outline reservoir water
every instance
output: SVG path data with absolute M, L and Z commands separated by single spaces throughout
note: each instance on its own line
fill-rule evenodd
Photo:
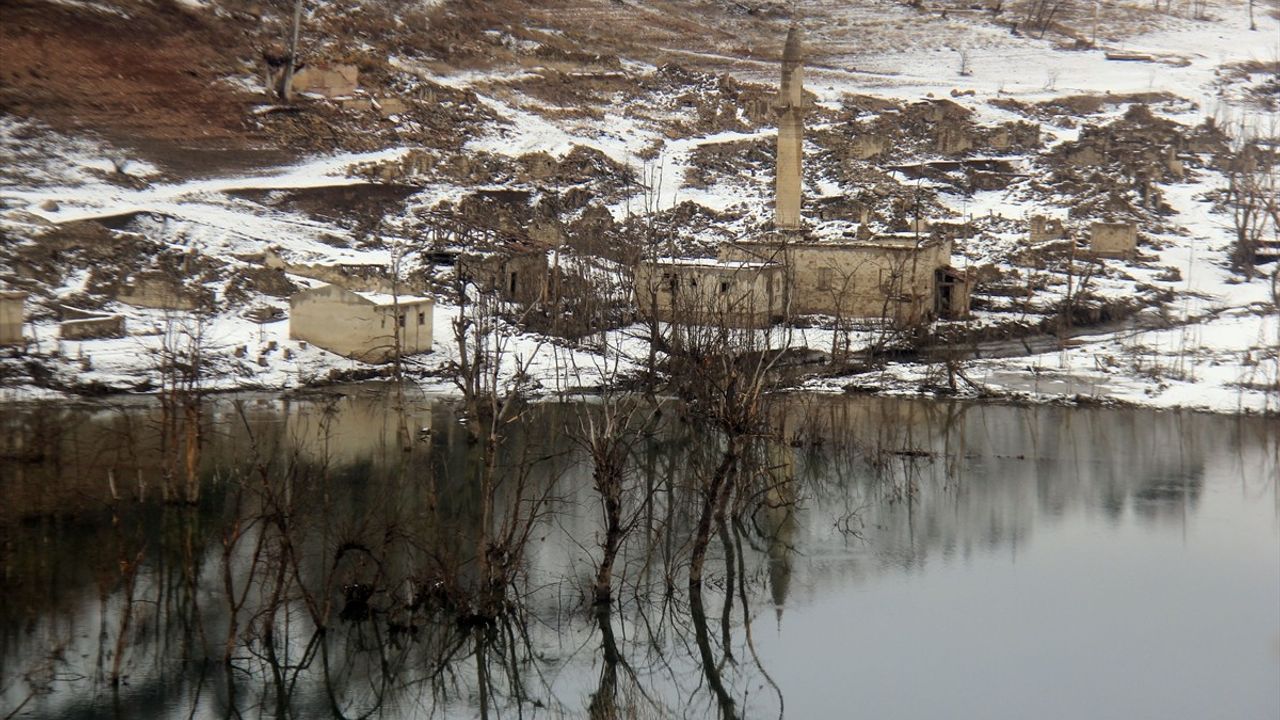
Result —
M 1280 426 L 1272 419 L 1098 408 L 1032 407 L 881 398 L 792 396 L 778 405 L 770 434 L 750 440 L 755 470 L 711 534 L 701 596 L 687 588 L 704 482 L 724 453 L 719 437 L 668 407 L 627 442 L 619 503 L 624 523 L 607 611 L 590 602 L 606 524 L 583 431 L 600 412 L 598 400 L 531 404 L 505 427 L 498 454 L 487 457 L 449 400 L 355 386 L 334 394 L 292 397 L 240 396 L 209 399 L 189 414 L 148 401 L 91 405 L 14 405 L 0 412 L 0 717 L 71 718 L 383 717 L 622 718 L 1279 718 L 1280 707 Z

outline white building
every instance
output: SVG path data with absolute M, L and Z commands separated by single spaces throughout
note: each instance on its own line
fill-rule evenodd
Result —
M 432 298 L 381 293 L 352 291 L 335 285 L 326 285 L 294 293 L 290 301 L 290 337 L 310 343 L 335 353 L 367 362 L 386 362 L 394 358 L 397 352 L 402 356 L 431 351 L 432 342 L 432 318 L 434 303 Z

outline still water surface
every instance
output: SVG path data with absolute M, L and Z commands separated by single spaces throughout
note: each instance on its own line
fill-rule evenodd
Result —
M 601 514 L 588 460 L 572 436 L 591 403 L 534 405 L 507 433 L 494 500 L 486 513 L 475 480 L 479 454 L 448 402 L 420 396 L 401 402 L 383 391 L 355 388 L 342 397 L 220 399 L 200 415 L 198 454 L 152 405 L 5 408 L 0 425 L 0 561 L 0 717 L 64 718 L 311 717 L 495 717 L 702 718 L 724 713 L 753 718 L 1275 718 L 1280 716 L 1280 438 L 1275 420 L 1125 410 L 1023 407 L 862 398 L 795 398 L 778 413 L 776 436 L 762 450 L 778 482 L 713 539 L 704 602 L 693 604 L 685 586 L 697 475 L 715 462 L 717 443 L 671 413 L 632 449 L 625 502 L 636 524 L 620 551 L 613 612 L 593 613 L 587 599 L 599 550 Z M 499 622 L 468 620 L 468 602 L 437 588 L 474 587 L 474 533 L 521 518 L 530 536 L 519 557 L 498 560 L 519 569 Z

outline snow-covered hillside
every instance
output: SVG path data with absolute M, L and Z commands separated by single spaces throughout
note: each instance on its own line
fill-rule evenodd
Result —
M 621 258 L 635 228 L 655 219 L 680 253 L 706 256 L 719 242 L 766 228 L 771 218 L 773 121 L 769 106 L 788 18 L 774 3 L 559 2 L 494 4 L 490 16 L 448 15 L 455 3 L 421 9 L 450 40 L 417 41 L 403 17 L 389 17 L 385 35 L 341 30 L 341 2 L 312 9 L 310 47 L 325 58 L 356 58 L 365 78 L 355 100 L 395 97 L 406 104 L 402 113 L 381 113 L 315 97 L 287 112 L 266 96 L 252 58 L 230 57 L 221 83 L 244 102 L 243 135 L 203 166 L 199 150 L 130 138 L 120 117 L 102 132 L 9 101 L 0 120 L 0 286 L 29 291 L 26 352 L 0 350 L 0 401 L 83 390 L 154 390 L 160 359 L 196 334 L 211 362 L 207 388 L 286 388 L 380 372 L 289 338 L 287 318 L 266 321 L 252 310 L 288 307 L 288 291 L 316 281 L 293 274 L 284 288 L 261 280 L 262 255 L 269 249 L 288 263 L 421 264 L 429 248 L 419 232 L 424 211 L 464 208 L 480 191 L 519 190 L 513 222 L 551 226 L 551 252 Z M 1088 126 L 1126 132 L 1133 122 L 1168 122 L 1189 139 L 1208 121 L 1233 132 L 1274 133 L 1280 34 L 1275 5 L 1258 8 L 1252 32 L 1244 2 L 1209 3 L 1202 20 L 1137 3 L 1106 5 L 1099 16 L 1066 15 L 1038 38 L 1010 7 L 999 14 L 960 7 L 812 0 L 799 3 L 807 36 L 806 90 L 814 95 L 806 145 L 805 200 L 840 196 L 881 198 L 870 223 L 878 230 L 897 230 L 891 199 L 927 195 L 934 221 L 965 226 L 954 263 L 976 272 L 975 318 L 964 327 L 979 357 L 902 363 L 811 381 L 805 386 L 1120 402 L 1232 412 L 1280 412 L 1280 317 L 1274 262 L 1248 278 L 1230 265 L 1234 227 L 1221 197 L 1229 182 L 1213 150 L 1187 146 L 1176 174 L 1151 179 L 1142 197 L 1122 168 L 1109 168 L 1105 188 L 1091 175 L 1070 175 L 1058 158 L 1081 144 Z M 1140 224 L 1139 257 L 1089 265 L 1088 298 L 1104 320 L 1072 329 L 1065 348 L 992 351 L 990 341 L 1043 336 L 1070 287 L 1061 246 L 1028 247 L 1029 216 L 1046 214 L 1082 233 L 1107 194 L 1123 198 L 1121 213 Z M 649 349 L 641 325 L 624 325 L 584 340 L 555 339 L 513 322 L 501 326 L 510 352 L 504 377 L 550 391 L 594 387 L 618 369 L 638 369 Z M 927 99 L 943 101 L 978 138 L 1024 124 L 1038 124 L 1040 142 L 940 154 L 912 120 Z M 170 272 L 177 262 L 213 301 L 201 314 L 137 308 L 121 302 L 113 290 L 141 271 Z M 448 390 L 457 304 L 440 273 L 434 353 L 410 359 L 409 372 L 433 389 Z M 125 338 L 72 341 L 57 336 L 63 305 L 124 315 L 130 332 Z M 1007 185 L 983 189 L 954 174 L 912 175 L 919 163 L 955 158 L 991 158 L 1011 168 Z M 828 351 L 835 331 L 819 318 L 787 335 L 792 344 Z M 849 150 L 861 133 L 895 124 L 893 146 L 865 159 Z M 231 22 L 237 7 L 213 1 L 184 9 L 201 23 Z M 96 23 L 103 4 L 56 10 Z M 855 345 L 880 335 L 874 326 L 854 331 Z M 27 13 L 58 4 L 29 0 Z M 1139 61 L 1107 59 L 1120 50 Z

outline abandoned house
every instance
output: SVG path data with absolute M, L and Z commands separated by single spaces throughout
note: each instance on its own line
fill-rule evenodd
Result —
M 366 362 L 387 362 L 395 357 L 431 351 L 432 345 L 433 312 L 434 302 L 430 297 L 405 296 L 349 290 L 335 285 L 324 285 L 295 293 L 290 300 L 290 335 L 292 339 L 306 341 L 331 352 Z
M 296 70 L 292 77 L 291 86 L 292 92 L 314 94 L 329 98 L 337 98 L 351 95 L 357 89 L 359 72 L 355 65 L 343 64 L 307 64 Z
M 81 340 L 125 337 L 125 318 L 121 315 L 88 311 L 62 305 L 59 327 L 59 335 L 64 340 Z
M 267 248 L 262 254 L 262 266 L 268 269 L 280 271 L 361 292 L 390 293 L 396 290 L 414 292 L 421 290 L 421 282 L 416 283 L 406 279 L 400 281 L 400 287 L 396 288 L 391 269 L 386 263 L 299 263 L 287 262 L 277 248 Z
M 662 258 L 638 264 L 635 275 L 635 292 L 640 311 L 644 316 L 668 322 L 753 328 L 766 327 L 783 318 L 784 312 L 783 300 L 785 269 L 780 263 L 755 261 Z
M 19 291 L 0 291 L 0 345 L 15 345 L 22 344 L 24 340 L 23 335 L 24 311 L 27 294 Z
M 471 251 L 458 254 L 456 267 L 460 277 L 474 284 L 483 292 L 492 292 L 505 301 L 533 304 L 546 296 L 550 271 L 546 251 L 530 244 L 507 243 L 503 247 L 489 251 Z
M 1065 230 L 1061 220 L 1040 215 L 1033 215 L 1030 219 L 1029 241 L 1034 244 L 1052 240 L 1062 239 L 1065 235 Z
M 145 271 L 135 275 L 128 280 L 117 295 L 117 300 L 134 307 L 178 311 L 191 311 L 208 304 L 212 302 L 212 294 L 203 288 L 193 289 L 185 287 L 180 280 L 159 271 Z
M 502 300 L 527 304 L 535 303 L 546 296 L 551 273 L 548 258 L 548 243 L 533 238 L 533 228 L 539 224 L 528 206 L 530 193 L 522 189 L 509 192 L 487 191 L 467 197 L 455 211 L 438 210 L 425 214 L 429 221 L 421 240 L 427 247 L 422 255 L 424 273 L 431 275 L 434 271 L 426 266 L 452 266 L 459 281 L 473 285 L 481 292 L 496 294 Z
M 901 324 L 913 324 L 937 317 L 960 318 L 968 315 L 967 274 L 949 267 L 952 241 L 940 236 L 904 234 L 876 236 L 868 240 L 826 240 L 780 236 L 722 245 L 719 256 L 726 261 L 747 260 L 781 263 L 785 268 L 784 303 L 791 315 L 820 314 L 842 318 L 881 319 Z
M 1137 231 L 1134 223 L 1126 223 L 1094 222 L 1090 228 L 1090 250 L 1095 256 L 1114 258 L 1131 258 L 1136 254 L 1137 244 Z

